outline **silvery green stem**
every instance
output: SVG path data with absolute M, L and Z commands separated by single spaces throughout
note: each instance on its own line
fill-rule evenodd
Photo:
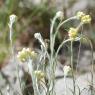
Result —
M 7 91 L 7 95 L 10 95 L 10 88 L 8 84 L 6 89 Z
M 66 79 L 66 75 L 64 75 L 64 79 L 65 89 L 65 95 L 67 95 L 67 88 Z
M 51 75 L 50 82 L 50 88 L 48 89 L 52 89 L 50 91 L 53 95 L 53 89 L 54 91 L 53 87 L 54 89 L 54 77 L 55 77 L 54 73 L 55 75 L 53 67 L 54 60 L 53 56 L 54 50 L 53 45 L 54 47 L 53 42 L 53 31 L 55 22 L 58 17 L 56 16 L 55 16 L 52 21 L 50 31 L 50 49 L 51 53 L 49 63 L 50 61 L 50 71 Z
M 77 30 L 79 30 L 83 24 L 82 22 L 78 25 Z
M 12 52 L 12 57 L 14 54 L 14 52 L 12 39 L 12 31 L 13 33 L 12 25 L 10 25 L 10 31 L 9 35 L 10 43 L 10 48 Z
M 33 62 L 30 58 L 27 63 L 28 63 L 28 67 L 29 71 L 32 81 L 34 91 L 34 95 L 40 95 L 38 89 L 37 79 L 35 75 L 34 74 L 33 63 L 32 65 Z
M 78 73 L 77 67 L 78 67 L 80 57 L 81 47 L 82 44 L 80 39 L 79 45 L 78 49 L 79 47 L 78 51 L 78 55 L 76 67 L 76 73 Z M 83 24 L 84 23 L 80 23 L 77 29 L 79 29 Z M 82 32 L 81 30 L 80 36 L 82 36 Z M 83 27 L 82 28 L 83 30 Z
M 50 45 L 51 55 L 52 58 L 53 54 L 53 45 L 54 47 L 53 42 L 53 36 L 54 38 L 53 33 L 54 25 L 57 18 L 57 16 L 55 16 L 52 21 L 50 31 Z
M 77 70 L 80 58 L 81 48 L 81 46 L 82 44 L 80 40 L 79 45 L 78 49 L 79 48 L 78 50 L 78 54 L 76 67 L 76 75 L 78 72 L 78 68 Z
M 63 40 L 62 42 L 59 46 L 55 55 L 55 58 L 57 58 L 57 56 L 60 50 L 64 44 L 72 40 L 70 39 L 66 39 L 68 40 Z
M 75 79 L 74 75 L 73 62 L 73 41 L 71 39 L 71 68 L 73 81 L 73 85 L 74 95 L 76 95 L 75 88 Z
M 9 27 L 10 31 L 9 33 L 10 45 L 10 49 L 12 50 L 10 50 L 12 54 L 14 62 L 16 63 L 14 51 L 13 44 L 13 40 L 12 42 L 13 38 L 12 40 L 13 28 L 13 22 L 10 21 L 9 23 Z M 19 79 L 19 83 L 21 91 L 22 92 L 21 84 L 19 76 L 19 73 L 18 64 L 16 64 L 17 76 L 18 81 Z
M 36 82 L 35 85 L 36 83 L 37 95 L 40 95 L 39 89 L 38 85 L 39 87 L 38 83 L 37 76 L 35 79 Z

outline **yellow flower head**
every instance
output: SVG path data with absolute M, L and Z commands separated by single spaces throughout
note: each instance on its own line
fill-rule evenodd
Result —
M 82 17 L 81 20 L 82 23 L 90 23 L 91 21 L 91 16 L 90 15 L 86 15 Z
M 38 70 L 37 69 L 34 73 L 36 76 L 38 80 L 42 79 L 46 76 L 45 75 L 42 71 Z
M 73 39 L 77 37 L 78 31 L 76 28 L 70 28 L 68 34 L 71 39 Z
M 35 58 L 37 54 L 33 51 L 30 50 L 32 49 L 27 48 L 23 48 L 22 51 L 19 51 L 17 56 L 20 61 L 24 62 L 30 58 L 34 59 Z
M 82 12 L 80 11 L 79 11 L 80 12 L 77 12 L 76 16 L 78 19 L 82 19 L 80 18 L 86 15 Z

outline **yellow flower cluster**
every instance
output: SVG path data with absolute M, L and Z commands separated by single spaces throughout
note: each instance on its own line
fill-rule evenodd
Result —
M 84 13 L 79 11 L 80 12 L 77 12 L 76 16 L 79 20 L 80 19 L 84 16 L 86 15 Z
M 37 69 L 34 73 L 36 76 L 38 80 L 40 80 L 44 78 L 45 76 L 45 75 L 42 71 L 38 70 Z
M 35 59 L 37 55 L 35 52 L 36 51 L 31 51 L 31 49 L 27 48 L 23 48 L 22 51 L 19 51 L 17 57 L 20 61 L 24 62 L 30 58 Z
M 76 38 L 78 33 L 78 32 L 77 28 L 75 28 L 71 27 L 68 32 L 69 37 L 72 39 Z
M 91 22 L 91 18 L 90 15 L 86 15 L 82 17 L 81 20 L 82 23 L 90 23 Z
M 91 21 L 91 16 L 89 15 L 87 15 L 82 12 L 77 12 L 76 17 L 81 20 L 82 23 L 87 24 L 85 23 L 90 23 Z

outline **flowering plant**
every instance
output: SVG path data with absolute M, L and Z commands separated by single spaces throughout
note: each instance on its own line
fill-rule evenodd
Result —
M 48 52 L 46 43 L 45 42 L 43 38 L 40 33 L 36 33 L 35 32 L 34 37 L 39 41 L 41 49 L 41 53 L 37 54 L 36 52 L 31 50 L 32 49 L 27 48 L 23 48 L 22 50 L 18 52 L 17 57 L 21 62 L 27 62 L 28 67 L 30 76 L 31 76 L 32 83 L 34 92 L 34 95 L 55 95 L 55 93 L 56 93 L 54 88 L 55 86 L 55 79 L 56 81 L 55 73 L 57 65 L 57 62 L 58 54 L 63 45 L 70 41 L 71 45 L 71 58 L 70 56 L 71 61 L 70 64 L 72 66 L 64 66 L 63 68 L 64 74 L 64 78 L 65 80 L 67 76 L 70 71 L 72 73 L 73 83 L 73 91 L 74 95 L 75 95 L 75 81 L 73 65 L 73 42 L 75 41 L 79 41 L 86 37 L 82 35 L 80 35 L 79 30 L 83 24 L 89 24 L 91 22 L 91 18 L 90 15 L 86 15 L 86 14 L 82 12 L 78 12 L 75 16 L 68 19 L 64 20 L 64 13 L 62 11 L 58 11 L 52 20 L 50 30 L 50 53 Z M 55 42 L 56 37 L 58 32 L 59 32 L 60 27 L 61 27 L 66 23 L 71 20 L 73 20 L 74 19 L 81 21 L 77 27 L 70 27 L 68 30 L 68 35 L 67 39 L 63 40 L 61 44 L 58 47 L 57 51 L 55 52 L 54 48 Z M 11 15 L 10 17 L 10 21 L 9 25 L 10 31 L 11 32 L 12 25 L 15 21 L 15 15 Z M 34 65 L 34 59 L 38 58 L 36 57 L 39 57 L 39 60 L 36 67 Z M 54 28 L 57 20 L 58 19 L 59 19 L 59 23 L 55 30 Z M 10 36 L 10 39 L 12 39 L 12 36 Z M 41 56 L 38 56 L 39 54 Z M 47 65 L 46 63 L 47 61 Z

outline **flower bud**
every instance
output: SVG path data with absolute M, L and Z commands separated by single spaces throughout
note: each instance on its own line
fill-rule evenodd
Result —
M 62 11 L 58 11 L 56 14 L 56 17 L 60 19 L 61 21 L 64 17 L 64 13 Z
M 67 76 L 70 71 L 71 71 L 71 67 L 69 66 L 65 66 L 63 67 L 64 75 L 65 76 Z
M 41 39 L 41 34 L 39 33 L 35 33 L 34 36 L 36 39 Z
M 10 14 L 9 20 L 10 18 L 9 25 L 11 28 L 12 26 L 12 25 L 16 20 L 16 15 L 12 14 L 11 16 Z

